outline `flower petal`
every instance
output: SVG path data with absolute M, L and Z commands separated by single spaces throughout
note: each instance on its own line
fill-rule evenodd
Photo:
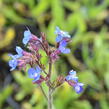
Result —
M 24 32 L 24 37 L 22 42 L 24 42 L 22 43 L 26 45 L 29 41 L 31 39 L 32 35 L 29 29 Z
M 16 68 L 17 64 L 18 64 L 16 59 L 11 60 L 9 62 L 9 66 L 11 67 L 10 71 L 14 70 Z
M 84 84 L 82 83 L 78 83 L 79 86 L 84 86 Z
M 59 49 L 62 53 L 66 54 L 70 53 L 70 49 L 60 46 Z
M 66 47 L 67 46 L 67 42 L 64 40 L 62 40 L 59 45 L 60 46 Z
M 77 91 L 75 92 L 79 94 L 80 93 L 83 91 L 83 87 L 82 87 L 78 85 L 76 85 L 75 87 L 74 85 L 74 90 Z
M 41 68 L 38 66 L 36 66 L 36 72 L 39 73 L 41 72 Z
M 17 46 L 16 47 L 16 51 L 18 54 L 20 58 L 22 55 L 23 49 L 21 47 Z
M 76 71 L 72 70 L 68 73 L 71 75 L 76 76 Z
M 61 41 L 63 37 L 60 35 L 59 34 L 56 38 L 56 42 L 60 42 Z
M 71 76 L 69 75 L 67 76 L 66 77 L 67 82 L 69 80 L 71 80 Z
M 78 82 L 78 77 L 75 77 L 71 75 L 70 75 L 66 76 L 66 78 L 67 82 L 69 80 L 73 80 L 74 82 Z
M 34 78 L 35 76 L 36 70 L 34 68 L 30 68 L 28 71 L 28 74 L 30 78 Z
M 39 80 L 40 78 L 40 74 L 38 74 L 37 77 L 34 78 L 33 82 L 35 82 Z
M 61 30 L 60 29 L 59 27 L 56 27 L 55 34 L 59 34 Z

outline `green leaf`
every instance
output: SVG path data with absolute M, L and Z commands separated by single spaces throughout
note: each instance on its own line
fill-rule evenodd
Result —
M 42 64 L 46 65 L 48 61 L 48 58 L 45 52 L 46 51 L 41 50 L 40 49 L 39 54 L 41 54 L 41 56 L 42 56 L 40 60 Z
M 97 77 L 94 73 L 95 72 L 89 71 L 91 70 L 87 70 L 82 72 L 81 72 L 77 75 L 79 75 L 79 78 L 82 83 L 86 83 L 86 85 L 84 86 L 90 85 L 97 88 L 98 90 L 100 87 L 99 83 L 98 85 L 99 81 Z
M 108 102 L 104 96 L 100 99 L 100 105 L 101 109 L 108 109 L 109 107 L 109 106 Z
M 64 20 L 65 15 L 64 14 L 64 8 L 63 8 L 60 0 L 52 0 L 51 4 L 52 12 L 53 20 L 55 20 L 55 23 L 62 26 L 63 27 L 65 23 Z
M 20 22 L 24 23 L 27 21 L 24 19 L 16 13 L 13 9 L 14 8 L 5 7 L 4 8 L 3 7 L 1 11 L 5 17 L 16 23 L 22 23 Z
M 13 90 L 13 86 L 11 85 L 6 86 L 3 90 L 3 91 L 0 92 L 0 108 L 1 108 L 6 99 L 12 94 Z
M 72 103 L 73 105 L 71 106 L 75 108 L 73 109 L 92 109 L 92 107 L 90 103 L 87 101 L 85 100 L 81 101 L 83 100 L 79 101 L 73 101 Z
M 49 8 L 50 0 L 40 0 L 38 4 L 35 6 L 34 7 L 31 11 L 32 15 L 37 18 L 39 16 L 42 14 Z

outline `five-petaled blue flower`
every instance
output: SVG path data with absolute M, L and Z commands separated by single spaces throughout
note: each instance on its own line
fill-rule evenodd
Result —
M 32 37 L 32 35 L 29 29 L 25 31 L 24 32 L 24 37 L 22 41 L 25 46 L 28 42 L 29 42 Z
M 28 71 L 28 73 L 29 77 L 34 79 L 33 82 L 35 82 L 40 79 L 40 74 L 42 70 L 41 69 L 39 66 L 36 66 L 36 68 L 30 68 Z
M 17 54 L 15 55 L 9 54 L 9 56 L 13 59 L 9 61 L 9 66 L 11 67 L 10 71 L 14 70 L 17 66 L 18 64 L 17 59 L 23 56 L 23 49 L 21 47 L 17 46 L 16 45 L 16 50 Z
M 67 54 L 70 53 L 70 49 L 66 48 L 67 44 L 68 43 L 64 40 L 62 40 L 59 44 L 59 48 L 57 49 L 59 49 L 61 53 Z
M 67 33 L 69 32 L 65 32 L 59 29 L 61 28 L 57 27 L 56 26 L 55 34 L 57 34 L 56 41 L 56 42 L 60 42 L 64 37 L 66 37 L 70 38 L 71 36 Z

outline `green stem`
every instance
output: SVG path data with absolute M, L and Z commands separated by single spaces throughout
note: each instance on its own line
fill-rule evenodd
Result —
M 49 85 L 48 98 L 48 109 L 52 109 L 52 99 L 53 101 L 52 96 L 52 89 Z M 50 58 L 49 63 L 49 77 L 50 77 L 48 82 L 50 85 L 51 81 L 50 78 L 51 80 L 51 75 L 52 71 L 51 73 L 52 67 L 52 62 Z
M 48 109 L 52 109 L 52 99 L 53 101 L 52 96 L 52 90 L 53 89 L 49 88 L 48 97 Z
M 52 63 L 50 59 L 49 66 L 49 75 L 51 79 L 51 75 Z
M 41 85 L 39 85 L 40 88 L 46 100 L 48 101 L 48 98 Z

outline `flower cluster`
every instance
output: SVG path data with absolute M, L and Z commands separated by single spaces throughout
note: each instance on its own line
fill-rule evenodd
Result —
M 57 83 L 58 84 L 53 85 L 50 80 L 51 76 L 50 71 L 47 73 L 46 74 L 45 64 L 44 66 L 41 62 L 41 58 L 42 56 L 39 51 L 40 49 L 44 51 L 45 52 L 47 57 L 48 57 L 48 61 L 49 65 L 51 65 L 60 58 L 59 57 L 60 53 L 67 54 L 71 52 L 69 48 L 67 48 L 67 44 L 71 41 L 71 36 L 67 33 L 69 32 L 65 32 L 59 29 L 59 27 L 56 27 L 56 32 L 55 30 L 56 38 L 56 48 L 54 49 L 51 48 L 53 47 L 50 47 L 46 39 L 46 37 L 44 33 L 41 33 L 41 37 L 39 38 L 31 33 L 29 29 L 28 28 L 25 32 L 24 30 L 24 37 L 22 41 L 22 42 L 28 49 L 28 51 L 23 50 L 21 47 L 17 46 L 16 49 L 17 54 L 14 55 L 10 54 L 8 55 L 12 58 L 9 62 L 9 66 L 12 68 L 10 69 L 11 71 L 17 68 L 18 67 L 21 71 L 21 69 L 25 69 L 27 64 L 31 67 L 28 70 L 28 76 L 33 79 L 33 83 L 41 84 L 44 80 L 48 86 L 54 88 L 55 88 L 61 85 L 64 81 L 68 82 L 69 85 L 73 86 L 74 90 L 78 93 L 80 93 L 83 89 L 83 84 L 78 82 L 78 77 L 76 77 L 76 72 L 72 70 L 69 73 L 66 77 L 60 76 L 56 79 Z M 45 76 L 41 74 L 44 73 L 45 75 Z

